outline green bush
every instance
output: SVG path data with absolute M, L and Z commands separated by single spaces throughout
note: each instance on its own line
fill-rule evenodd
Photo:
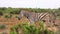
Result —
M 2 29 L 6 28 L 6 25 L 2 24 L 0 24 L 0 29 Z
M 11 18 L 12 17 L 11 13 L 10 15 L 5 15 L 5 18 Z
M 15 16 L 15 18 L 18 18 L 18 16 Z
M 13 34 L 15 34 L 15 33 L 17 34 L 20 33 L 18 31 L 19 28 L 22 28 L 23 30 L 22 31 L 24 32 L 22 34 L 54 34 L 54 32 L 52 31 L 47 30 L 47 28 L 45 30 L 43 25 L 43 22 L 39 22 L 39 28 L 36 28 L 33 23 L 33 25 L 29 25 L 29 24 L 20 24 L 13 27 L 12 27 L 14 29 L 10 31 L 10 34 L 11 34 L 11 32 L 13 32 Z M 14 31 L 13 31 L 14 30 Z
M 3 14 L 2 10 L 1 12 L 0 10 L 0 16 L 4 15 Z
M 13 10 L 15 11 L 11 11 L 10 14 L 19 14 L 19 10 Z
M 18 9 L 16 12 L 15 10 L 15 14 L 19 14 L 19 13 Z
M 10 28 L 10 34 L 14 34 L 14 29 L 12 28 Z
M 14 14 L 14 12 L 10 12 L 10 14 Z

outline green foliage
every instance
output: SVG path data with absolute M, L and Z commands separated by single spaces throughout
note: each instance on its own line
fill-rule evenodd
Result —
M 10 12 L 10 14 L 14 14 L 14 12 Z
M 5 10 L 7 8 L 3 7 L 0 7 L 0 10 Z
M 35 34 L 35 33 L 37 29 L 32 25 L 28 26 L 23 27 L 23 34 Z
M 15 10 L 11 12 L 9 13 L 11 14 L 19 14 L 19 10 Z
M 39 23 L 39 28 L 37 28 L 33 25 L 27 24 L 22 24 L 24 23 L 20 24 L 16 25 L 17 26 L 12 27 L 11 31 L 10 30 L 10 34 L 13 34 L 11 33 L 12 31 L 13 33 L 14 34 L 17 33 L 18 34 L 19 33 L 18 30 L 19 28 L 24 29 L 22 31 L 24 32 L 21 34 L 54 34 L 54 32 L 52 31 L 47 30 L 47 29 L 48 28 L 44 29 L 43 22 L 41 20 Z
M 18 28 L 19 27 L 15 26 L 11 28 L 10 29 L 10 34 L 18 34 L 18 32 L 16 31 Z
M 0 16 L 4 15 L 3 14 L 3 12 L 0 12 Z
M 0 25 L 0 29 L 4 29 L 6 26 L 7 25 L 1 24 Z
M 14 29 L 12 28 L 10 28 L 10 34 L 14 34 Z
M 7 7 L 9 8 L 3 7 L 1 8 L 0 6 L 0 13 L 1 11 L 0 15 L 2 13 L 6 14 L 4 13 L 13 14 L 20 14 L 18 13 L 22 10 L 28 10 L 32 12 L 41 12 L 39 13 L 44 12 L 49 12 L 53 11 L 53 9 L 45 9 L 35 8 L 15 8 Z M 60 15 L 60 8 L 56 9 L 54 9 L 55 10 L 55 14 L 56 12 L 59 17 Z
M 18 18 L 18 16 L 14 16 L 17 18 Z
M 5 15 L 5 18 L 11 18 L 12 17 L 11 13 L 10 15 Z

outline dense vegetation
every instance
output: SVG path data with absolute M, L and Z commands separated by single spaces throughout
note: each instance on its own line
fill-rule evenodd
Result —
M 10 28 L 10 34 L 54 34 L 54 32 L 50 30 L 48 30 L 46 26 L 46 28 L 44 28 L 43 22 L 39 22 L 38 26 L 39 25 L 38 29 L 35 25 L 34 27 L 34 24 L 32 25 L 25 23 L 19 24 Z M 18 30 L 18 29 L 22 30 L 22 32 Z
M 60 17 L 60 8 L 56 9 L 46 9 L 34 8 L 15 8 L 7 7 L 9 8 L 3 7 L 1 8 L 0 6 L 0 14 L 1 16 L 5 14 L 10 14 L 8 15 L 13 14 L 19 14 L 20 10 L 24 9 L 27 10 L 34 12 L 55 12 L 57 15 L 58 16 Z
M 6 25 L 4 24 L 0 24 L 0 29 L 2 29 L 6 28 Z
M 27 23 L 23 24 L 17 24 L 17 25 L 10 28 L 10 34 L 18 34 L 18 32 L 19 34 L 18 29 L 20 29 L 22 30 L 22 34 L 54 34 L 54 32 L 49 30 L 48 31 L 46 27 L 45 29 L 42 22 L 39 22 L 39 28 L 36 28 L 33 23 L 33 25 L 28 25 Z M 60 8 L 56 9 L 46 9 L 34 8 L 15 8 L 7 7 L 9 8 L 3 7 L 1 8 L 0 6 L 0 16 L 1 16 L 5 15 L 3 16 L 8 19 L 12 17 L 12 15 L 14 15 L 19 14 L 19 13 L 22 9 L 27 10 L 34 12 L 47 12 L 52 13 L 53 12 L 57 14 L 57 18 L 58 16 L 60 19 Z M 0 29 L 4 29 L 5 27 L 6 26 L 2 24 L 1 26 L 0 24 Z M 16 17 L 17 19 L 17 16 Z

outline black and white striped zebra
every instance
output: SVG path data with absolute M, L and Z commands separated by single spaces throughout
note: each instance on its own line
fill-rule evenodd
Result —
M 34 23 L 36 21 L 41 21 L 46 22 L 47 20 L 48 23 L 55 22 L 54 19 L 55 21 L 54 15 L 47 12 L 45 13 L 46 12 L 40 13 L 30 12 L 26 10 L 21 10 L 21 11 L 18 18 L 20 20 L 24 15 L 30 22 L 30 24 Z

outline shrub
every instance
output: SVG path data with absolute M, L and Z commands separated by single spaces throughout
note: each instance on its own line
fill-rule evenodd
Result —
M 14 14 L 14 12 L 10 12 L 10 14 Z
M 13 30 L 14 30 L 14 33 L 13 34 L 15 33 L 18 34 L 19 32 L 17 31 L 18 30 L 18 28 L 22 28 L 23 30 L 22 31 L 24 32 L 22 34 L 54 34 L 54 32 L 53 31 L 49 31 L 50 30 L 44 29 L 43 24 L 42 22 L 39 22 L 39 25 L 41 27 L 37 28 L 34 26 L 34 24 L 33 25 L 28 25 L 28 24 L 20 24 L 16 26 L 13 26 L 14 28 Z M 11 32 L 13 32 L 12 29 Z M 16 28 L 17 28 L 17 29 Z M 11 34 L 11 33 L 10 34 Z
M 11 18 L 12 17 L 11 13 L 10 15 L 5 15 L 5 18 Z
M 5 18 L 11 18 L 7 15 L 5 15 Z
M 3 12 L 0 12 L 0 16 L 4 15 L 3 14 Z
M 14 16 L 17 18 L 18 18 L 18 16 Z
M 4 29 L 6 26 L 7 25 L 1 24 L 0 25 L 0 29 Z
M 19 11 L 17 10 L 15 11 L 10 12 L 10 14 L 19 14 Z
M 17 32 L 18 28 L 18 26 L 13 26 L 15 27 L 11 27 L 10 30 L 10 34 L 18 34 L 18 30 Z
M 15 11 L 15 14 L 19 14 L 19 11 Z
M 10 34 L 14 34 L 14 28 L 10 28 Z

